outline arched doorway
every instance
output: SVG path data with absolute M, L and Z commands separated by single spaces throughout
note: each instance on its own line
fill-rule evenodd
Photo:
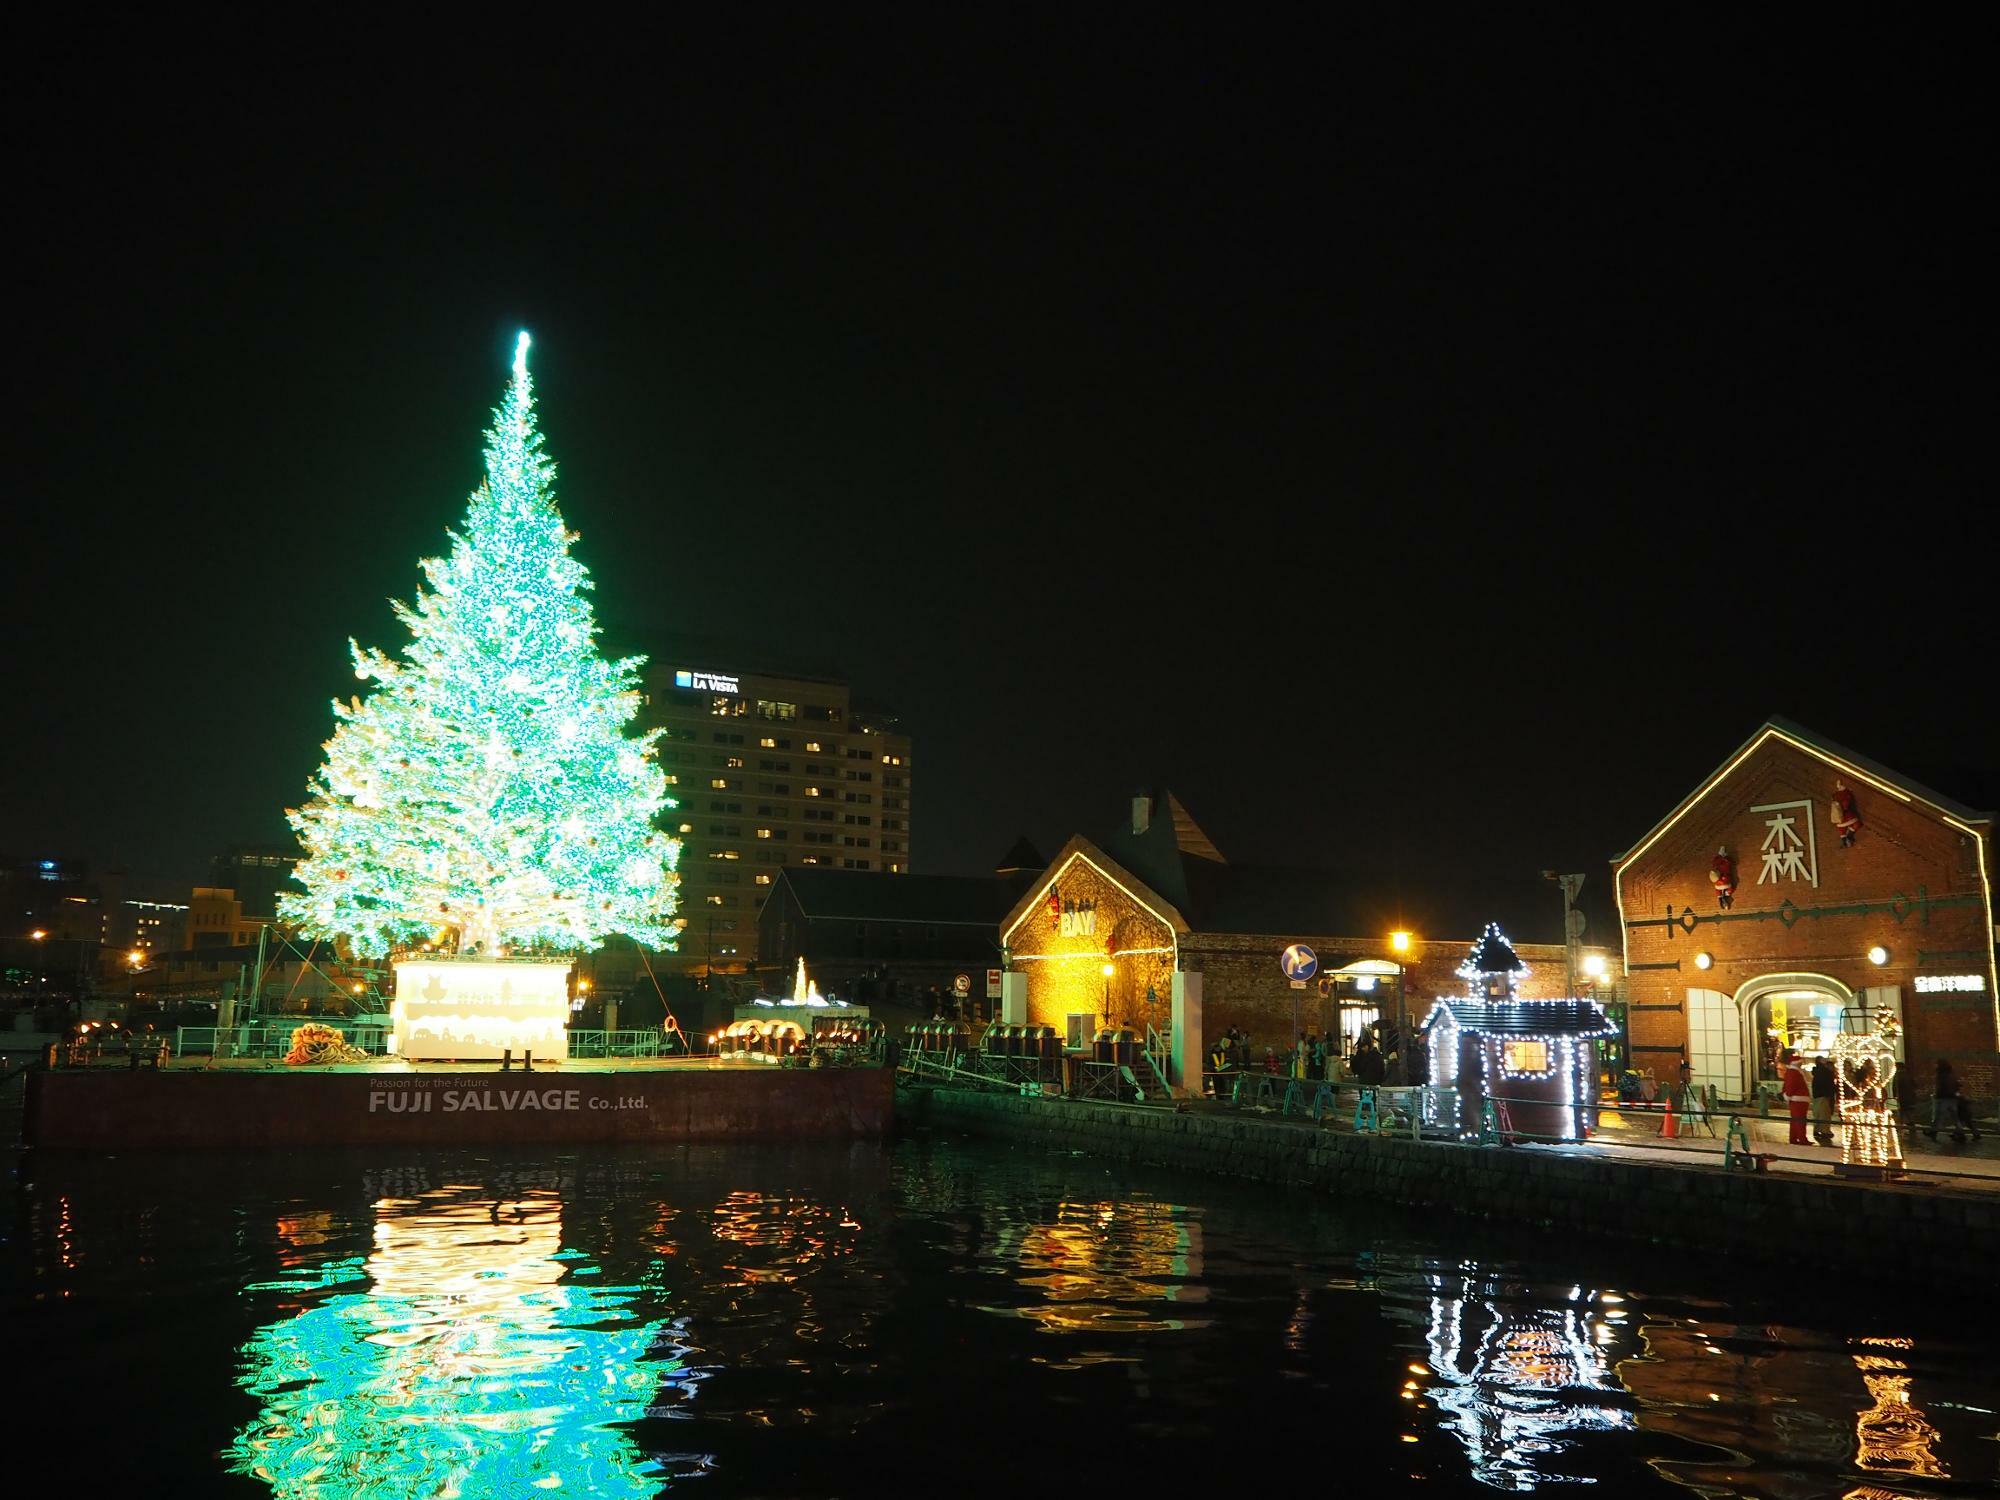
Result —
M 1325 1017 L 1328 1042 L 1337 1047 L 1340 1058 L 1350 1057 L 1362 1033 L 1385 1022 L 1397 1023 L 1400 1009 L 1401 970 L 1395 962 L 1362 958 L 1327 974 L 1321 991 L 1330 1003 Z M 1377 1034 L 1388 1040 L 1386 1030 Z
M 1778 1079 L 1781 1055 L 1787 1049 L 1796 1049 L 1809 1066 L 1812 1059 L 1830 1053 L 1835 1037 L 1844 1029 L 1853 1029 L 1848 1013 L 1860 1014 L 1853 991 L 1838 981 L 1815 973 L 1784 973 L 1762 976 L 1741 986 L 1735 997 L 1743 1034 L 1743 1098 L 1753 1097 L 1757 1083 Z

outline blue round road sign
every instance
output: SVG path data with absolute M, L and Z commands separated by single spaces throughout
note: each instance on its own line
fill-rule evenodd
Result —
M 1281 955 L 1281 967 L 1288 980 L 1303 981 L 1311 979 L 1317 971 L 1317 956 L 1311 948 L 1303 944 L 1293 944 L 1286 948 Z

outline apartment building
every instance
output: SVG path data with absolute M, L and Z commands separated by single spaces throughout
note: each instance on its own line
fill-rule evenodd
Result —
M 781 869 L 792 866 L 900 874 L 910 870 L 912 753 L 910 741 L 893 714 L 855 705 L 847 682 L 720 663 L 708 656 L 661 657 L 646 672 L 644 723 L 664 730 L 657 751 L 678 806 L 667 825 L 682 839 L 682 914 L 686 922 L 678 953 L 665 960 L 671 971 L 698 975 L 751 973 L 758 964 L 758 915 Z

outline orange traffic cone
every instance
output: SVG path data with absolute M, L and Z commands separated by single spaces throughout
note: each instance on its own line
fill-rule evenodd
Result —
M 1678 1139 L 1679 1130 L 1675 1110 L 1675 1101 L 1671 1094 L 1666 1097 L 1665 1109 L 1660 1134 L 1664 1139 Z

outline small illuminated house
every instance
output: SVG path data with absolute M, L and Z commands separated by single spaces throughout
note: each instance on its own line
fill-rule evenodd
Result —
M 1502 1129 L 1532 1140 L 1573 1140 L 1585 1135 L 1595 1122 L 1596 1039 L 1616 1032 L 1597 1002 L 1576 998 L 1525 1000 L 1517 988 L 1528 969 L 1496 925 L 1491 923 L 1457 972 L 1469 982 L 1466 996 L 1439 999 L 1425 1023 L 1430 1093 L 1425 1096 L 1424 1124 L 1467 1139 L 1479 1134 L 1488 1098 L 1501 1104 Z

